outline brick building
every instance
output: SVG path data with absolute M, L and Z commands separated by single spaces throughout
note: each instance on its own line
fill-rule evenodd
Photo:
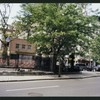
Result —
M 16 38 L 12 40 L 9 44 L 9 48 L 10 54 L 15 54 L 19 53 L 20 54 L 24 54 L 33 55 L 36 51 L 36 46 L 35 45 L 28 42 L 27 40 L 23 39 Z
M 9 63 L 12 63 L 14 65 L 15 63 L 15 66 L 17 62 L 18 63 L 18 67 L 29 68 L 35 67 L 34 66 L 34 62 L 33 58 L 36 52 L 36 46 L 34 44 L 30 44 L 27 40 L 23 39 L 15 38 L 17 39 L 14 39 L 10 42 L 9 47 L 10 59 L 12 59 L 12 62 Z
M 34 59 L 34 56 L 36 52 L 36 46 L 35 45 L 28 42 L 27 40 L 23 39 L 16 38 L 12 40 L 11 40 L 9 44 L 8 52 L 10 60 L 9 59 L 10 63 L 10 67 L 14 67 L 29 68 L 33 68 L 34 66 L 34 62 L 35 64 L 33 57 Z M 0 64 L 1 63 L 3 63 L 1 58 Z

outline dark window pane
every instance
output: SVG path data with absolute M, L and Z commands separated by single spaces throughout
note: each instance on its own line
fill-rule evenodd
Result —
M 22 49 L 25 49 L 25 45 L 22 45 Z
M 31 49 L 31 45 L 28 45 L 28 49 Z
M 16 44 L 16 48 L 19 48 L 19 44 Z

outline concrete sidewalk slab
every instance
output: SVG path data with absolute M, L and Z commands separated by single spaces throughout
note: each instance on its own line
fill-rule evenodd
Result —
M 0 68 L 0 75 L 11 75 L 9 76 L 13 75 L 11 76 L 16 75 L 20 75 L 18 76 L 23 75 L 53 75 L 55 73 L 48 71 L 37 70 L 23 69 L 19 71 L 15 68 Z
M 23 81 L 30 81 L 43 80 L 55 80 L 68 79 L 80 79 L 87 78 L 96 77 L 100 77 L 100 72 L 90 72 L 84 71 L 80 74 L 73 74 L 67 75 L 69 74 L 65 75 L 61 75 L 61 77 L 58 77 L 58 75 L 30 75 L 26 76 L 28 75 L 21 76 L 23 75 L 19 76 L 0 76 L 0 82 L 10 82 Z

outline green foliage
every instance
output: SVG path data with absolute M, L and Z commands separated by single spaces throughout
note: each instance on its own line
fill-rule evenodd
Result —
M 100 61 L 100 35 L 95 36 L 97 37 L 92 41 L 91 47 L 92 53 L 93 54 L 92 57 L 96 60 Z
M 1 42 L 3 46 L 2 47 L 2 58 L 6 60 L 6 58 L 8 63 L 8 58 L 7 60 L 8 56 L 7 58 L 7 52 L 8 48 L 7 41 L 6 40 L 9 35 L 7 34 L 9 29 L 10 24 L 9 26 L 8 21 L 10 17 L 11 9 L 11 4 L 7 3 L 3 3 L 5 4 L 0 4 L 0 34 L 2 34 L 2 37 L 0 37 L 0 42 Z M 8 65 L 8 64 L 7 63 L 7 65 Z
M 30 3 L 28 4 L 23 4 L 22 6 L 22 10 L 20 13 L 21 15 L 17 16 L 18 20 L 19 21 L 15 22 L 16 29 L 20 32 L 26 31 L 28 34 L 27 40 L 32 43 L 35 43 L 37 46 L 37 52 L 40 53 L 44 54 L 53 55 L 52 58 L 52 65 L 54 69 L 55 71 L 56 69 L 55 67 L 58 56 L 63 58 L 66 54 L 72 53 L 76 53 L 75 52 L 77 48 L 77 45 L 81 46 L 82 49 L 81 50 L 77 50 L 77 54 L 84 56 L 89 50 L 91 46 L 91 44 L 90 46 L 91 40 L 88 38 L 93 38 L 93 34 L 95 33 L 98 28 L 97 22 L 95 16 L 88 16 L 84 13 L 86 13 L 86 9 L 87 4 L 84 4 L 80 6 L 74 3 L 70 4 L 52 3 L 46 3 L 36 4 Z
M 30 4 L 26 4 L 22 5 L 22 7 L 21 16 L 18 16 L 19 21 L 18 21 L 16 26 L 19 26 L 20 24 L 20 28 L 17 28 L 21 31 L 25 30 L 29 32 L 30 36 L 29 34 L 28 41 L 30 41 L 32 43 L 36 43 L 38 48 L 41 48 L 37 51 L 49 54 L 64 55 L 69 53 L 75 51 L 76 45 L 78 45 L 78 44 L 84 48 L 84 50 L 86 50 L 88 46 L 88 38 L 85 36 L 92 36 L 91 33 L 92 33 L 98 28 L 94 21 L 94 17 L 88 16 L 84 16 L 82 7 L 77 6 L 77 4 L 71 3 L 73 4 L 68 4 L 50 3 L 36 4 L 28 3 Z M 92 26 L 89 26 L 90 22 Z M 82 6 L 84 6 L 83 4 Z

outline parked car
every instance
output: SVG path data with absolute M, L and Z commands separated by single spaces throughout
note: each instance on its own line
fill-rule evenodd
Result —
M 100 71 L 100 65 L 98 65 L 94 67 L 95 72 L 96 71 Z
M 88 71 L 92 71 L 94 69 L 93 66 L 87 66 L 86 70 Z
M 75 68 L 80 69 L 78 70 L 83 71 L 84 68 L 85 70 L 86 66 L 86 65 L 82 63 L 78 63 L 80 64 L 75 64 Z

